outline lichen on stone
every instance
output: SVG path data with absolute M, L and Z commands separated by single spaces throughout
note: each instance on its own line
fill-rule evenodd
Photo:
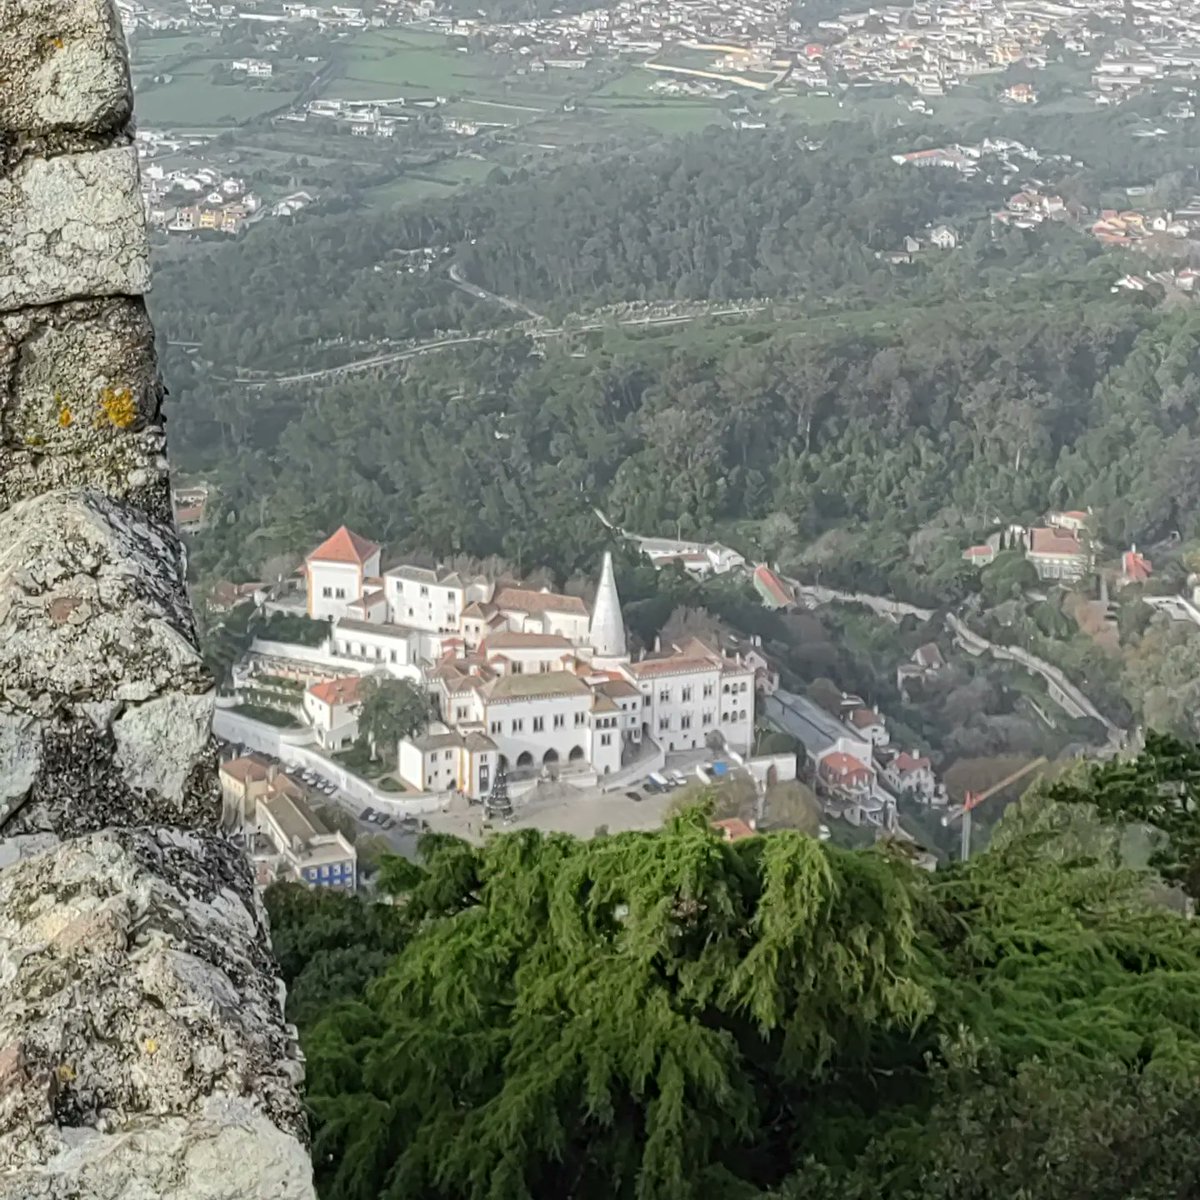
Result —
M 129 387 L 108 385 L 101 390 L 99 402 L 103 419 L 118 429 L 125 429 L 132 425 L 137 416 L 137 407 L 132 391 Z

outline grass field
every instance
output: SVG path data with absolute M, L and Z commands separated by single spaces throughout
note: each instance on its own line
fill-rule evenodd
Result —
M 447 39 L 406 30 L 401 32 L 372 31 L 345 45 L 339 55 L 339 69 L 330 75 L 323 89 L 323 94 L 342 98 L 359 99 L 398 95 L 440 95 L 448 97 L 478 97 L 502 91 L 503 62 L 493 56 L 463 53 L 451 47 Z
M 142 124 L 153 127 L 188 128 L 239 124 L 288 103 L 290 98 L 287 92 L 254 89 L 243 85 L 217 85 L 208 81 L 207 72 L 212 62 L 208 60 L 196 60 L 200 67 L 200 71 L 175 74 L 170 84 L 164 86 L 142 87 L 137 94 L 137 111 Z

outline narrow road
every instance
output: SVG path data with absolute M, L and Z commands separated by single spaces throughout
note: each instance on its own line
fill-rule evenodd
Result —
M 214 376 L 219 382 L 238 385 L 255 390 L 277 385 L 315 381 L 384 367 L 423 355 L 467 344 L 482 342 L 513 331 L 512 326 L 479 334 L 438 338 L 397 351 L 385 352 L 329 368 L 267 377 L 222 379 Z M 767 307 L 761 304 L 741 306 L 690 314 L 625 318 L 614 324 L 620 327 L 655 327 L 686 324 L 702 318 L 750 315 Z M 529 337 L 539 340 L 580 333 L 596 332 L 612 328 L 614 323 L 597 321 L 585 324 L 526 330 Z M 488 293 L 489 298 L 502 300 Z
M 460 289 L 478 299 L 497 303 L 512 311 L 521 313 L 535 320 L 544 321 L 544 317 L 518 300 L 491 292 L 465 279 L 462 274 L 458 264 L 451 264 L 449 271 L 449 278 Z

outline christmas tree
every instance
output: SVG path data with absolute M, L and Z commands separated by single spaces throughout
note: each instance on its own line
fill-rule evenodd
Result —
M 502 763 L 498 769 L 489 794 L 485 801 L 485 815 L 489 818 L 499 817 L 508 819 L 512 816 L 512 805 L 508 794 L 506 769 Z

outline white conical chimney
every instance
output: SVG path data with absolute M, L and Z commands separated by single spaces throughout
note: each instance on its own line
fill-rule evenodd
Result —
M 606 552 L 604 556 L 602 571 L 591 619 L 589 634 L 590 643 L 597 658 L 623 658 L 627 654 L 625 633 L 613 568 L 611 554 Z

